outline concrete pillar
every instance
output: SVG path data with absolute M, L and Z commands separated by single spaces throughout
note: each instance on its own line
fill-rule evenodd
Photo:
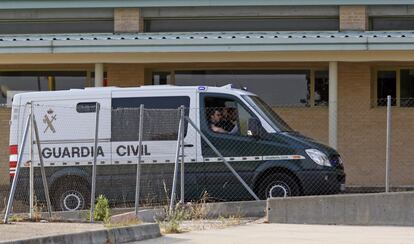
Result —
M 95 87 L 103 87 L 104 71 L 104 65 L 101 63 L 96 63 L 95 66 Z
M 334 61 L 330 61 L 332 62 L 329 62 L 329 114 L 328 118 L 329 122 L 329 145 L 334 148 L 336 149 L 337 147 L 337 120 L 338 114 L 337 110 L 338 110 L 337 96 L 338 92 L 337 93 L 338 81 L 338 62 Z

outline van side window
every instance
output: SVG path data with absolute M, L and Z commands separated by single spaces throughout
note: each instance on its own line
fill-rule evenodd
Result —
M 248 136 L 248 124 L 249 120 L 253 117 L 240 103 L 234 100 L 228 98 L 214 97 L 206 97 L 204 103 L 205 101 L 205 113 L 209 129 L 216 133 L 231 134 L 237 135 Z
M 95 113 L 96 111 L 96 102 L 86 102 L 82 103 L 78 103 L 76 107 L 76 111 L 79 113 Z
M 144 104 L 143 139 L 144 141 L 165 140 L 177 140 L 180 115 L 178 108 L 183 105 L 187 108 L 185 112 L 188 116 L 190 102 L 190 98 L 186 96 L 171 97 L 139 97 L 117 98 L 112 98 L 112 108 L 111 129 L 112 141 L 138 141 L 139 125 L 139 108 L 141 104 Z M 185 135 L 187 130 L 187 122 L 185 125 Z

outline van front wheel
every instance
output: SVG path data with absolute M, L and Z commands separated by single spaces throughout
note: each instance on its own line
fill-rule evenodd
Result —
M 300 194 L 300 190 L 299 186 L 295 180 L 290 176 L 286 174 L 282 173 L 275 173 L 266 177 L 261 183 L 259 189 L 259 197 L 262 199 L 281 197 L 296 196 Z

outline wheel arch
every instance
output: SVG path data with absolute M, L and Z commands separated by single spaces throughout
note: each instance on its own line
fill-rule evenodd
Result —
M 66 168 L 58 171 L 53 174 L 50 178 L 49 184 L 51 189 L 51 192 L 55 192 L 53 191 L 56 190 L 56 185 L 61 181 L 65 179 L 72 178 L 77 178 L 81 180 L 81 181 L 85 181 L 88 185 L 89 186 L 91 185 L 91 181 L 88 173 L 84 170 L 77 168 Z
M 299 188 L 301 194 L 303 194 L 303 186 L 301 181 L 298 176 L 293 172 L 295 172 L 295 168 L 286 166 L 287 165 L 281 164 L 277 164 L 279 165 L 267 165 L 267 167 L 263 167 L 259 170 L 258 170 L 256 174 L 253 178 L 253 185 L 254 189 L 252 189 L 256 192 L 258 192 L 260 186 L 264 179 L 269 175 L 279 173 L 285 174 L 291 177 L 298 184 Z

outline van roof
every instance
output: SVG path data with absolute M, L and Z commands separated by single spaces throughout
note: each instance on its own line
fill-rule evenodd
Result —
M 106 94 L 110 93 L 114 91 L 146 91 L 155 90 L 159 91 L 164 90 L 168 90 L 172 92 L 177 91 L 181 91 L 192 90 L 202 92 L 213 92 L 234 94 L 245 95 L 254 95 L 254 94 L 245 90 L 237 89 L 230 84 L 223 86 L 219 87 L 205 86 L 186 86 L 164 85 L 146 85 L 138 87 L 128 87 L 124 88 L 112 86 L 110 87 L 89 87 L 82 89 L 76 89 L 53 91 L 29 92 L 16 94 L 14 98 L 15 101 L 20 99 L 27 100 L 48 96 L 67 96 L 74 95 L 78 96 L 87 95 L 93 95 Z

